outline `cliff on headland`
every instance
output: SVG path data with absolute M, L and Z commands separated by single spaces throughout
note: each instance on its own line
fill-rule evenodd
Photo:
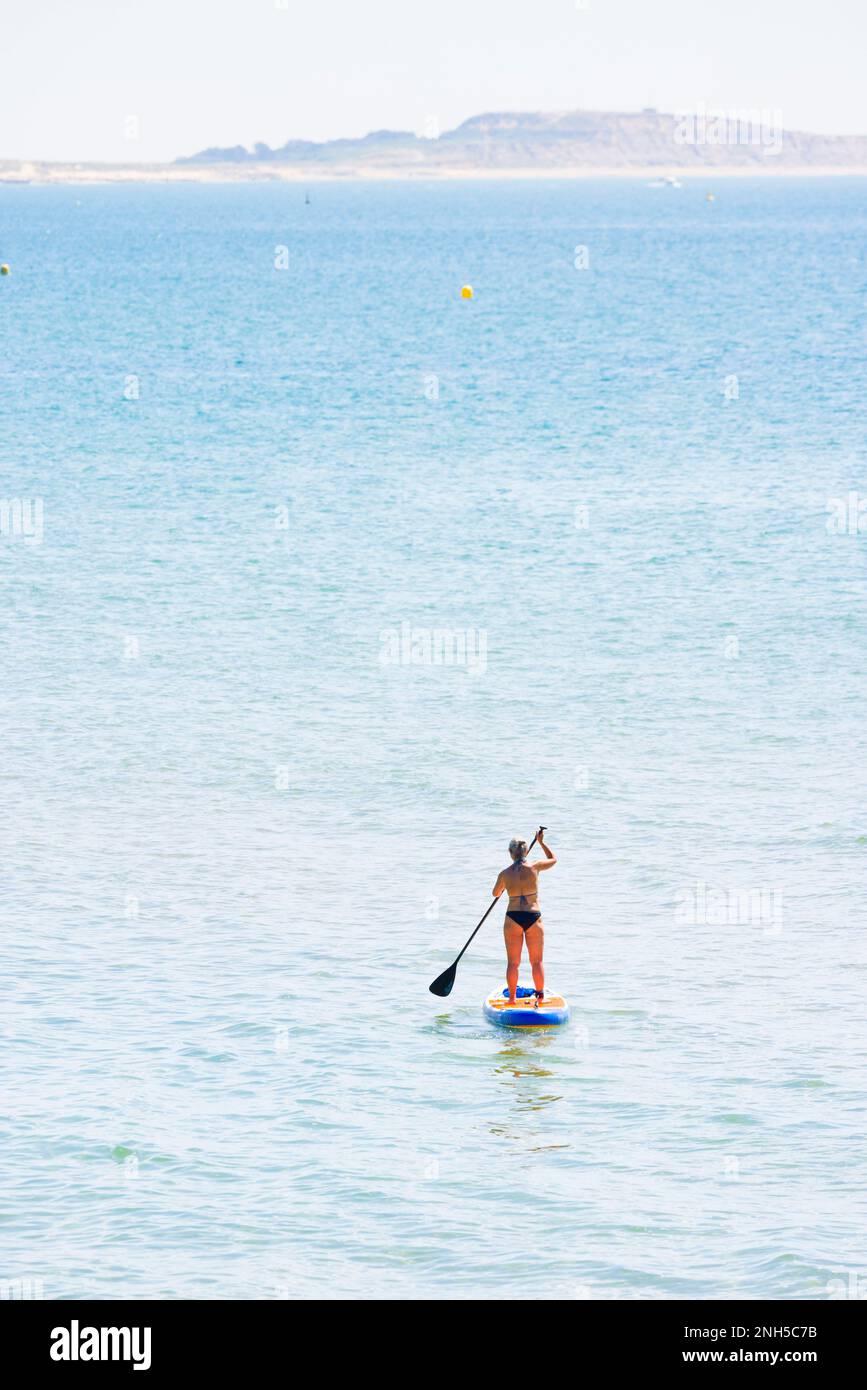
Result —
M 209 149 L 175 162 L 179 164 L 229 164 L 290 167 L 301 171 L 419 175 L 480 174 L 515 171 L 541 173 L 678 169 L 689 171 L 742 168 L 746 171 L 804 168 L 867 168 L 867 136 L 826 136 L 784 131 L 778 111 L 701 111 L 685 115 L 646 110 L 636 113 L 577 111 L 549 113 L 490 113 L 477 116 L 438 136 L 401 131 L 376 131 L 364 137 L 321 142 L 291 141 L 274 150 L 261 143 L 252 148 Z

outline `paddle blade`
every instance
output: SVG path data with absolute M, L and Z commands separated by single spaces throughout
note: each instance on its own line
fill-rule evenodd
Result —
M 429 987 L 430 992 L 437 996 L 444 997 L 449 995 L 453 987 L 456 976 L 457 963 L 455 962 L 432 983 Z

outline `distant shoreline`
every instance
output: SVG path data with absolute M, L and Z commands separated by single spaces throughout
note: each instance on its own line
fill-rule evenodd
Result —
M 505 181 L 613 179 L 666 179 L 713 181 L 732 178 L 839 177 L 867 177 L 867 165 L 840 166 L 785 165 L 697 167 L 677 165 L 594 167 L 463 169 L 420 170 L 369 168 L 302 169 L 296 166 L 252 165 L 133 165 L 125 166 L 99 165 L 19 164 L 4 160 L 0 165 L 0 187 L 145 183 L 200 184 L 398 182 L 405 183 L 467 181 Z
M 560 111 L 490 111 L 468 118 L 453 130 L 420 132 L 380 129 L 364 135 L 323 140 L 291 139 L 274 148 L 258 140 L 254 145 L 212 146 L 170 161 L 129 159 L 142 149 L 118 146 L 118 160 L 0 159 L 0 178 L 5 182 L 80 184 L 117 182 L 262 183 L 465 181 L 619 179 L 681 180 L 686 178 L 867 176 L 867 135 L 821 135 L 784 129 L 780 110 L 707 109 L 701 102 L 694 112 L 564 110 Z

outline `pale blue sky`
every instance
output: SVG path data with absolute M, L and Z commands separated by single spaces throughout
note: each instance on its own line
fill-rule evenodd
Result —
M 780 108 L 786 128 L 867 134 L 867 85 L 863 73 L 867 34 L 867 0 L 563 0 L 201 0 L 2 0 L 3 29 L 0 56 L 0 157 L 94 160 L 168 159 L 209 145 L 357 135 L 382 127 L 421 130 L 432 115 L 444 130 L 484 110 L 547 110 L 582 107 L 633 110 L 649 104 L 668 110 L 695 106 Z M 125 139 L 125 117 L 139 117 L 140 139 Z

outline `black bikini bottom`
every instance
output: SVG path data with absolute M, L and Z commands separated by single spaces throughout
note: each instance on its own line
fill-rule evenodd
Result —
M 510 910 L 506 915 L 523 929 L 525 932 L 538 921 L 541 916 L 541 911 Z

